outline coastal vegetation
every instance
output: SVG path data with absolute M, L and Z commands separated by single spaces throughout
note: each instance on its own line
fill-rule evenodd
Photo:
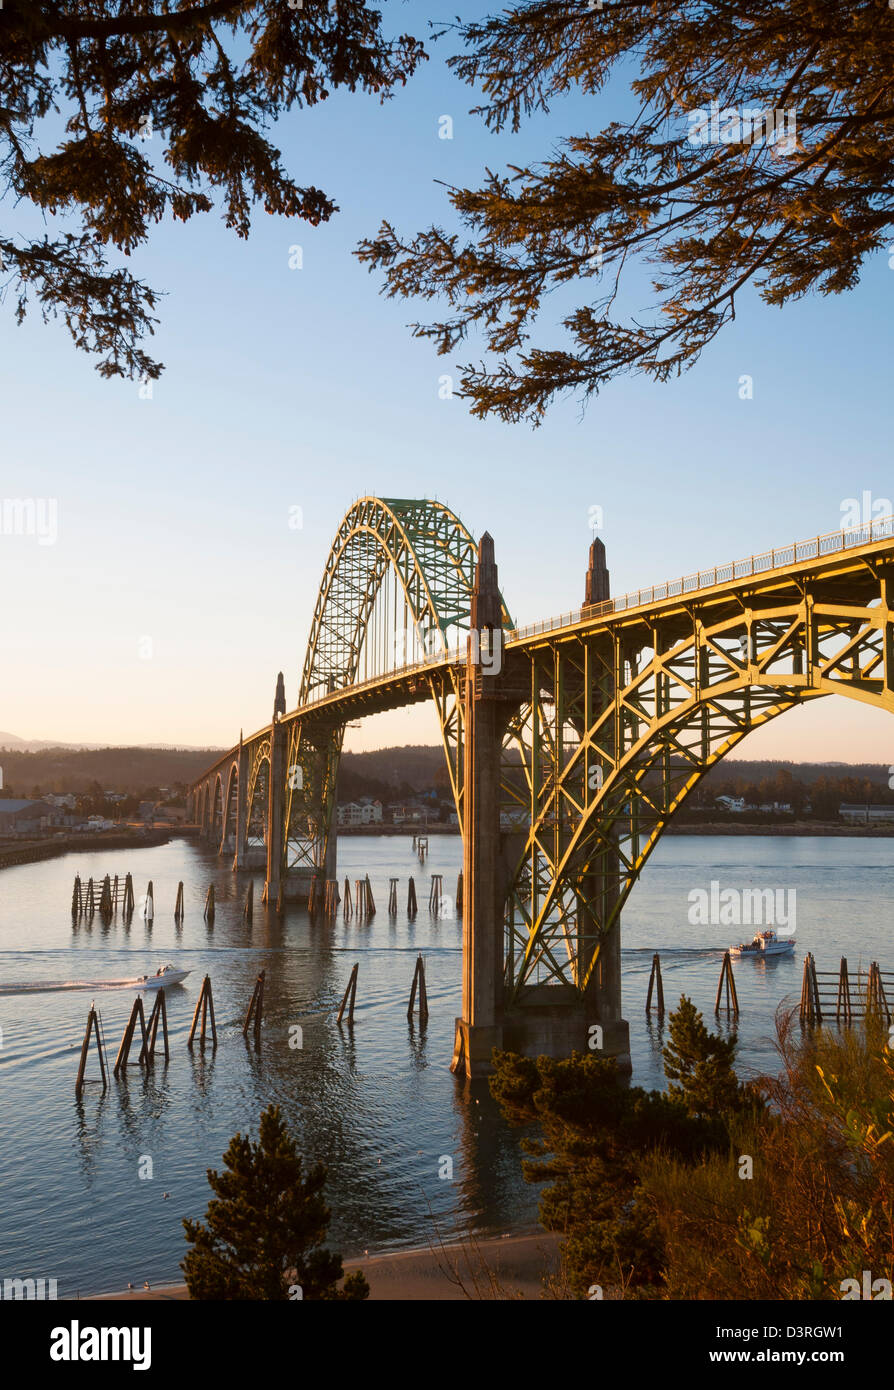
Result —
M 546 1229 L 563 1234 L 564 1283 L 578 1298 L 839 1300 L 870 1271 L 870 1286 L 882 1291 L 894 1281 L 894 1067 L 886 1030 L 878 1020 L 846 1031 L 802 1033 L 786 1012 L 777 1015 L 778 1074 L 743 1083 L 734 1074 L 735 1039 L 713 1035 L 685 995 L 671 1018 L 663 1056 L 670 1089 L 665 1093 L 621 1085 L 613 1060 L 575 1054 L 565 1061 L 497 1053 L 491 1088 L 510 1124 L 535 1126 L 536 1137 L 523 1140 L 525 1178 L 545 1185 L 539 1206 Z
M 237 1132 L 223 1156 L 225 1171 L 207 1170 L 208 1182 L 215 1195 L 207 1209 L 205 1224 L 187 1219 L 183 1221 L 190 1249 L 181 1264 L 191 1299 L 240 1301 L 357 1300 L 368 1298 L 369 1286 L 359 1270 L 343 1278 L 342 1258 L 322 1246 L 331 1217 L 323 1195 L 328 1170 L 318 1163 L 307 1171 L 277 1105 L 269 1105 L 261 1115 L 259 1141 Z

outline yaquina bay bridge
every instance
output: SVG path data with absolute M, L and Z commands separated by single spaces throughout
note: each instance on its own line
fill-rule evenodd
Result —
M 487 1073 L 492 1047 L 563 1056 L 595 1044 L 629 1068 L 629 1031 L 621 1015 L 619 915 L 662 832 L 706 772 L 754 729 L 806 701 L 837 693 L 894 712 L 894 517 L 885 517 L 612 599 L 602 541 L 593 540 L 582 608 L 518 629 L 499 591 L 493 541 L 485 532 L 478 546 L 456 515 L 438 501 L 367 498 L 354 503 L 338 528 L 317 598 L 296 707 L 288 712 L 280 673 L 271 723 L 240 742 L 194 783 L 192 809 L 205 837 L 242 870 L 266 866 L 265 899 L 271 906 L 308 899 L 311 882 L 336 878 L 335 795 L 345 726 L 360 717 L 427 700 L 434 702 L 463 840 L 463 994 L 452 1069 L 471 1077 Z

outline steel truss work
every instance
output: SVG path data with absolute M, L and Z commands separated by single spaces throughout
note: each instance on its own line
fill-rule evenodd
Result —
M 506 902 L 506 1002 L 522 1002 L 531 985 L 569 983 L 583 993 L 590 983 L 601 946 L 663 830 L 707 771 L 754 729 L 803 701 L 838 693 L 894 712 L 894 641 L 891 606 L 894 565 L 889 553 L 795 568 L 698 596 L 656 604 L 649 610 L 607 616 L 525 642 L 524 660 L 530 679 L 531 701 L 517 716 L 514 734 L 525 750 L 523 769 L 508 763 L 503 792 L 507 808 L 524 806 L 529 829 Z

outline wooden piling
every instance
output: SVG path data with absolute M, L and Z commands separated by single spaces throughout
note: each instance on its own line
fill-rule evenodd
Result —
M 410 875 L 408 886 L 407 912 L 410 919 L 415 918 L 418 909 L 415 882 L 413 877 Z
M 871 962 L 868 975 L 865 1014 L 866 1020 L 873 1016 L 884 1021 L 887 1026 L 891 1024 L 891 1013 L 886 996 L 879 966 L 877 962 Z
M 147 920 L 154 920 L 154 893 L 153 882 L 151 879 L 148 884 L 145 900 L 143 916 Z
M 263 1003 L 265 976 L 265 971 L 262 970 L 257 978 L 243 1025 L 243 1036 L 247 1036 L 249 1027 L 254 1019 L 254 1035 L 256 1044 L 260 1042 L 260 1033 Z
M 81 1093 L 86 1080 L 85 1075 L 91 1032 L 95 1037 L 96 1045 L 99 1056 L 103 1091 L 108 1087 L 106 1066 L 97 1013 L 95 1006 L 91 1004 L 82 1046 L 75 1090 L 78 1097 Z
M 133 914 L 135 904 L 132 875 L 128 872 L 125 878 L 123 913 L 125 922 L 129 922 Z
M 443 894 L 442 881 L 443 877 L 442 874 L 432 874 L 429 901 L 429 906 L 432 916 L 437 918 L 440 913 L 440 905 Z
M 141 1047 L 138 1062 L 142 1062 L 146 1047 L 146 1022 L 141 995 L 138 994 L 134 1002 L 129 1019 L 124 1032 L 116 1059 L 113 1074 L 117 1077 L 128 1065 L 130 1051 L 137 1021 L 139 1020 L 141 1032 Z
M 215 916 L 215 891 L 213 882 L 209 887 L 206 896 L 204 911 L 204 920 L 208 921 L 209 926 L 213 925 Z
M 646 1016 L 650 1016 L 654 988 L 656 991 L 656 1011 L 660 1019 L 664 1017 L 665 1010 L 660 960 L 657 952 L 653 956 L 646 1003 Z
M 353 916 L 353 905 L 349 878 L 345 876 L 344 885 L 343 908 L 343 918 L 345 922 Z
M 728 949 L 724 955 L 715 1004 L 715 1015 L 719 1015 L 721 1008 L 721 999 L 724 987 L 726 984 L 726 1002 L 725 1007 L 728 1015 L 731 1011 L 736 1018 L 739 1014 L 739 1009 L 736 988 L 732 970 L 730 953 Z
M 365 876 L 365 884 L 367 904 L 367 915 L 370 916 L 374 915 L 376 911 L 376 907 L 374 898 L 368 874 Z
M 162 986 L 156 992 L 156 996 L 146 1029 L 147 1037 L 142 1050 L 140 1059 L 148 1064 L 154 1061 L 157 1034 L 159 1022 L 162 1022 L 164 1055 L 166 1063 L 169 1059 L 170 1054 L 166 1010 L 165 992 Z
M 210 1021 L 212 1037 L 212 1046 L 216 1049 L 217 1043 L 215 1019 L 210 976 L 205 975 L 197 1002 L 188 1039 L 187 1046 L 191 1049 L 201 1013 L 200 1046 L 204 1049 L 206 1034 L 206 1022 L 210 1013 Z
M 76 875 L 74 881 L 71 908 L 73 918 L 79 917 L 83 911 L 82 896 L 82 887 L 79 875 Z
M 419 1008 L 419 1017 L 421 1025 L 426 1023 L 428 1018 L 428 1008 L 423 957 L 420 952 L 417 958 L 412 983 L 407 1013 L 408 1020 L 412 1021 L 418 984 Z
M 843 955 L 840 959 L 840 966 L 836 1006 L 836 1022 L 852 1023 L 853 1015 L 847 959 Z
M 175 922 L 179 923 L 183 921 L 184 915 L 184 884 L 181 880 L 178 885 L 174 914 Z
M 337 1015 L 337 1023 L 340 1024 L 347 1005 L 348 1007 L 348 1023 L 352 1025 L 353 1021 L 359 963 L 355 963 Z
M 388 911 L 389 915 L 393 917 L 397 915 L 398 906 L 397 905 L 397 892 L 398 878 L 392 876 L 389 880 L 389 890 Z
M 101 890 L 99 909 L 100 915 L 104 922 L 109 923 L 112 917 L 112 894 L 110 877 L 107 873 L 104 878 Z
M 455 904 L 457 913 L 461 915 L 463 904 L 463 872 L 461 869 L 458 875 L 456 889 L 456 897 Z
M 801 1023 L 822 1023 L 822 1012 L 815 961 L 811 952 L 805 954 L 801 996 L 799 1010 L 799 1015 Z
M 246 892 L 243 908 L 242 919 L 244 924 L 251 924 L 253 920 L 253 905 L 254 881 L 250 879 Z
M 94 883 L 92 877 L 88 881 L 86 897 L 86 914 L 92 917 L 94 915 L 96 908 L 94 894 Z

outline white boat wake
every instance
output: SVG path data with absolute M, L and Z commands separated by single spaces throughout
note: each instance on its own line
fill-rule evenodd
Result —
M 92 990 L 97 991 L 128 988 L 133 989 L 139 984 L 141 977 L 130 977 L 125 979 L 111 980 L 106 979 L 82 980 L 10 982 L 0 982 L 0 996 L 9 995 L 82 990 Z

